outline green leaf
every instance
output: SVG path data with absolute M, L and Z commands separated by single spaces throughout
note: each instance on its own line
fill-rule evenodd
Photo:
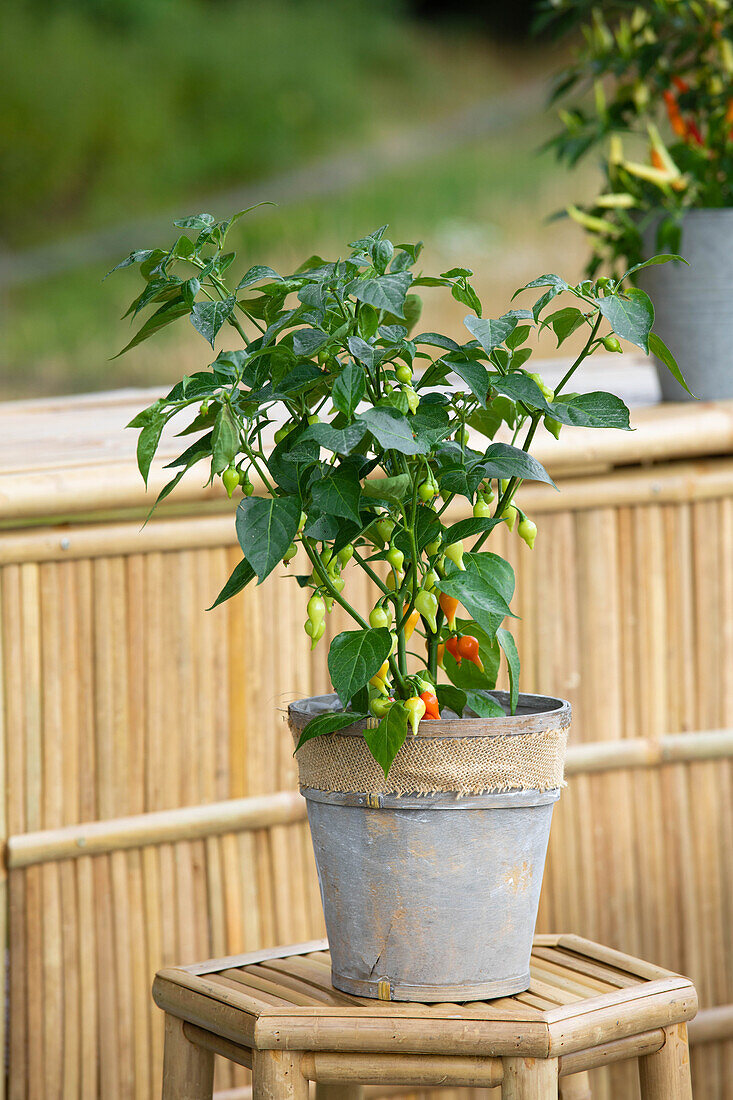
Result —
M 407 418 L 396 410 L 388 407 L 368 409 L 358 416 L 357 420 L 366 424 L 371 433 L 380 445 L 386 450 L 392 449 L 407 455 L 422 454 L 430 452 L 430 444 L 418 441 L 414 438 L 411 426 Z
M 411 490 L 411 479 L 409 474 L 401 474 L 391 477 L 365 480 L 362 486 L 362 494 L 370 499 L 395 503 L 401 503 Z
M 441 579 L 436 587 L 442 592 L 458 600 L 471 616 L 486 632 L 491 638 L 497 632 L 497 618 L 500 623 L 504 616 L 512 614 L 508 604 L 497 588 L 488 581 L 486 577 L 477 571 L 467 569 L 462 572 L 456 571 Z
M 232 295 L 220 301 L 210 301 L 196 302 L 191 310 L 190 317 L 193 326 L 214 348 L 214 340 L 225 321 L 231 316 L 236 306 L 236 298 Z
M 236 291 L 242 290 L 264 279 L 269 279 L 278 282 L 282 282 L 283 278 L 278 273 L 268 266 L 262 265 L 254 265 L 244 275 L 236 287 Z
M 482 465 L 487 477 L 502 479 L 514 477 L 518 477 L 524 480 L 531 480 L 543 482 L 557 488 L 553 480 L 539 461 L 521 449 L 505 443 L 495 443 L 489 446 L 485 453 Z
M 296 752 L 308 741 L 318 736 L 327 735 L 353 725 L 368 718 L 368 715 L 350 712 L 331 712 L 318 715 L 311 719 L 302 731 L 295 750 Z
M 321 330 L 314 328 L 305 328 L 294 333 L 293 342 L 294 351 L 297 356 L 309 358 L 322 348 L 329 339 L 329 335 Z
M 444 543 L 449 544 L 491 530 L 496 526 L 504 521 L 500 518 L 488 517 L 484 518 L 470 517 L 452 524 L 444 533 Z
M 348 455 L 359 445 L 366 434 L 367 428 L 365 424 L 356 421 L 340 430 L 327 423 L 321 423 L 310 426 L 301 437 L 301 442 L 312 439 L 326 449 L 338 454 Z
M 477 317 L 481 317 L 482 308 L 480 300 L 474 289 L 468 282 L 462 281 L 452 284 L 451 291 L 452 297 L 474 311 Z
M 649 350 L 653 354 L 665 365 L 673 376 L 686 391 L 693 397 L 696 397 L 689 388 L 675 359 L 671 352 L 663 340 L 654 332 L 650 332 L 649 337 Z
M 451 370 L 461 378 L 466 384 L 482 406 L 486 406 L 486 400 L 491 377 L 484 365 L 468 358 L 463 359 L 456 355 L 450 355 L 445 357 L 443 361 L 449 365 Z
M 155 250 L 148 249 L 134 250 L 124 259 L 104 275 L 104 280 L 115 271 L 119 270 L 138 263 L 142 263 L 153 255 Z
M 482 574 L 489 583 L 498 590 L 508 604 L 514 596 L 515 580 L 514 572 L 510 563 L 500 556 L 489 551 L 482 551 L 477 553 L 469 553 L 464 555 L 464 563 L 467 569 L 472 569 Z
M 259 585 L 264 580 L 281 560 L 296 535 L 300 519 L 301 507 L 299 498 L 290 496 L 266 499 L 254 497 L 243 499 L 238 506 L 236 517 L 236 531 L 242 551 L 257 575 Z
M 504 628 L 499 628 L 496 633 L 497 640 L 505 655 L 507 662 L 510 684 L 511 713 L 515 715 L 518 699 L 518 690 L 520 671 L 520 659 L 514 638 L 509 631 Z
M 465 326 L 488 354 L 505 341 L 508 336 L 513 332 L 517 325 L 517 317 L 505 317 L 498 319 L 482 319 L 468 315 L 464 320 Z
M 333 385 L 331 396 L 334 407 L 350 419 L 365 394 L 365 379 L 363 369 L 356 363 L 350 360 L 336 379 Z
M 645 353 L 649 354 L 649 337 L 654 321 L 654 307 L 648 295 L 641 289 L 632 287 L 625 292 L 608 296 L 598 300 L 598 308 L 617 335 L 642 349 Z
M 243 558 L 234 569 L 229 578 L 219 593 L 214 602 L 207 610 L 211 610 L 241 592 L 250 582 L 255 576 L 254 571 L 247 560 Z
M 497 374 L 491 374 L 491 388 L 502 394 L 531 408 L 547 412 L 550 408 L 542 392 L 532 378 L 524 370 L 504 376 Z
M 342 517 L 355 523 L 360 524 L 359 504 L 361 496 L 361 489 L 358 479 L 343 472 L 335 471 L 326 477 L 315 482 L 312 489 L 313 502 L 324 514 Z
M 215 222 L 214 216 L 209 213 L 202 213 L 185 217 L 181 219 L 175 220 L 173 224 L 177 227 L 184 228 L 203 229 L 212 226 Z
M 392 642 L 390 631 L 385 628 L 369 628 L 359 630 L 342 632 L 333 639 L 328 656 L 328 668 L 332 684 L 344 706 L 375 675 L 389 655 Z
M 467 702 L 467 696 L 465 691 L 452 685 L 439 684 L 436 689 L 436 693 L 439 703 L 440 709 L 446 708 L 456 713 L 459 717 L 463 717 L 463 712 Z
M 631 267 L 621 278 L 620 283 L 638 271 L 646 267 L 658 265 L 673 261 L 677 261 L 689 266 L 688 262 L 682 256 L 675 254 L 661 254 L 650 258 Z
M 137 461 L 139 470 L 147 487 L 149 472 L 151 464 L 159 443 L 163 428 L 166 422 L 165 414 L 160 413 L 142 429 L 138 438 L 137 449 Z
M 437 333 L 427 332 L 416 336 L 412 337 L 414 343 L 438 347 L 449 351 L 460 352 L 461 347 L 455 340 Z
M 216 418 L 213 430 L 212 443 L 212 468 L 215 475 L 223 472 L 232 462 L 238 453 L 240 441 L 239 434 L 239 428 L 228 404 L 226 404 L 221 406 Z
M 529 282 L 515 292 L 512 296 L 512 300 L 520 293 L 528 289 L 532 289 L 545 286 L 554 288 L 559 292 L 569 290 L 569 285 L 565 280 L 554 274 L 545 274 Z
M 582 326 L 585 320 L 583 312 L 575 307 L 566 307 L 555 312 L 545 319 L 544 324 L 550 324 L 557 338 L 557 347 L 575 331 Z
M 190 307 L 186 301 L 177 299 L 166 303 L 152 314 L 129 342 L 113 359 L 117 358 L 126 352 L 149 338 L 162 328 L 189 313 Z
M 612 428 L 630 430 L 629 409 L 620 398 L 604 391 L 593 392 L 573 395 L 548 404 L 549 415 L 562 423 L 586 427 Z
M 407 736 L 408 726 L 408 712 L 402 703 L 395 702 L 375 729 L 364 729 L 364 739 L 372 755 L 382 769 L 386 777 L 395 758 Z
M 476 715 L 480 717 L 506 717 L 505 709 L 485 690 L 477 689 L 466 691 L 467 704 Z
M 390 273 L 370 279 L 356 279 L 346 286 L 346 291 L 358 300 L 372 306 L 377 309 L 385 310 L 399 318 L 404 318 L 404 305 L 407 292 L 412 280 L 411 272 Z

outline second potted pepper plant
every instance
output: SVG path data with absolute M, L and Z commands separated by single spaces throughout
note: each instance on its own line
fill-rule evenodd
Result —
M 230 496 L 241 492 L 234 521 L 243 556 L 215 602 L 225 601 L 298 558 L 308 564 L 296 579 L 306 595 L 308 644 L 317 647 L 335 604 L 348 614 L 352 626 L 332 639 L 327 660 L 334 693 L 291 704 L 290 721 L 313 838 L 332 958 L 334 986 L 361 996 L 425 1001 L 462 1000 L 503 995 L 527 988 L 530 952 L 553 805 L 560 792 L 571 707 L 561 699 L 519 693 L 519 656 L 509 627 L 515 580 L 510 564 L 486 547 L 493 530 L 503 524 L 532 547 L 538 531 L 520 504 L 525 480 L 553 483 L 530 449 L 541 422 L 556 435 L 563 425 L 629 429 L 629 410 L 611 393 L 572 393 L 573 374 L 598 347 L 622 338 L 648 353 L 654 309 L 644 292 L 607 278 L 571 285 L 556 274 L 543 275 L 522 287 L 522 305 L 486 318 L 467 268 L 427 276 L 418 268 L 421 244 L 392 244 L 382 228 L 350 245 L 345 259 L 332 262 L 313 255 L 290 275 L 259 264 L 231 280 L 235 257 L 224 245 L 231 223 L 204 213 L 177 223 L 184 232 L 171 247 L 136 251 L 122 264 L 139 266 L 144 285 L 131 310 L 153 310 L 128 347 L 185 316 L 212 346 L 222 329 L 237 339 L 201 371 L 185 378 L 137 416 L 139 466 L 146 479 L 164 427 L 172 421 L 193 437 L 159 498 L 167 496 L 185 473 L 202 463 L 210 480 L 221 478 Z M 579 351 L 553 393 L 529 367 L 533 336 L 549 325 L 560 343 L 580 332 Z M 467 307 L 465 341 L 416 328 L 422 287 L 441 288 Z M 373 591 L 369 609 L 359 611 L 350 600 L 348 575 L 355 568 L 367 574 Z M 463 499 L 469 516 L 449 523 L 445 510 L 453 499 Z M 507 664 L 509 691 L 495 690 L 502 652 Z

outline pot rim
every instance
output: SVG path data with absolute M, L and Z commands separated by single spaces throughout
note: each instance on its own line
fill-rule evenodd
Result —
M 300 792 L 306 800 L 340 806 L 371 809 L 418 810 L 473 810 L 530 808 L 555 803 L 560 797 L 560 788 L 552 788 L 545 791 L 531 788 L 502 791 L 488 791 L 481 794 L 461 794 L 457 792 L 437 792 L 430 794 L 397 794 L 389 793 L 367 794 L 359 792 L 332 792 L 317 788 L 301 787 Z
M 421 721 L 416 737 L 437 739 L 502 737 L 514 735 L 525 735 L 550 730 L 566 729 L 571 724 L 571 704 L 561 698 L 520 692 L 516 715 L 483 718 L 475 716 Z M 288 710 L 291 724 L 300 732 L 311 719 L 318 715 L 339 709 L 339 700 L 335 692 L 306 698 L 290 703 Z M 337 731 L 334 736 L 361 736 L 365 725 L 363 720 Z M 494 690 L 488 693 L 503 706 L 508 706 L 510 695 L 505 691 Z

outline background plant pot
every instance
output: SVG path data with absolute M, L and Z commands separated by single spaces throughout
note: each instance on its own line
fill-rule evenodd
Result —
M 301 787 L 306 798 L 332 961 L 332 984 L 345 992 L 383 999 L 426 1001 L 460 1001 L 508 995 L 528 988 L 529 963 L 553 807 L 560 789 L 500 791 L 461 795 L 445 791 L 414 796 L 407 794 L 327 791 Z M 450 743 L 462 737 L 457 727 L 471 727 L 465 735 L 475 743 L 518 737 L 542 737 L 559 729 L 564 735 L 570 720 L 570 705 L 556 698 L 522 695 L 518 714 L 507 718 L 443 720 L 420 724 L 429 740 Z M 293 704 L 290 717 L 294 730 L 328 701 L 335 707 L 335 696 Z M 353 726 L 346 741 L 362 736 Z
M 733 398 L 733 208 L 690 210 L 683 217 L 680 252 L 690 266 L 672 262 L 647 268 L 639 273 L 639 285 L 651 296 L 655 309 L 655 329 L 669 347 L 695 396 L 703 400 Z M 663 399 L 671 402 L 692 399 L 661 363 L 657 365 Z M 645 255 L 652 255 L 658 251 L 656 240 L 656 226 L 650 226 L 644 235 Z

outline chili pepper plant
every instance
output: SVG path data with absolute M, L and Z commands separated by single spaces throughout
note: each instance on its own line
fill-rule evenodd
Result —
M 648 352 L 652 342 L 653 307 L 647 295 L 621 279 L 570 284 L 556 274 L 541 275 L 516 293 L 529 302 L 494 317 L 485 314 L 466 267 L 427 276 L 419 266 L 422 244 L 392 244 L 382 228 L 350 244 L 346 257 L 332 262 L 314 254 L 289 275 L 259 264 L 238 275 L 235 253 L 224 248 L 233 221 L 202 214 L 175 222 L 183 232 L 171 247 L 134 251 L 119 267 L 137 265 L 144 285 L 129 309 L 134 318 L 148 308 L 150 314 L 123 351 L 134 347 L 168 325 L 186 318 L 213 348 L 216 337 L 232 337 L 204 369 L 183 379 L 134 418 L 139 469 L 146 481 L 164 427 L 173 420 L 192 441 L 169 466 L 174 472 L 155 503 L 167 497 L 187 472 L 204 465 L 208 483 L 220 477 L 230 496 L 240 494 L 235 525 L 243 556 L 212 606 L 219 605 L 293 560 L 301 546 L 309 569 L 293 581 L 309 592 L 305 630 L 314 648 L 324 634 L 326 617 L 336 603 L 349 614 L 354 626 L 333 638 L 328 655 L 329 674 L 342 709 L 313 718 L 300 743 L 370 716 L 364 739 L 386 774 L 408 732 L 445 711 L 489 717 L 506 713 L 492 695 L 502 650 L 508 666 L 512 714 L 517 704 L 520 661 L 509 626 L 515 581 L 510 563 L 489 549 L 492 531 L 504 524 L 532 548 L 537 529 L 517 495 L 524 481 L 554 482 L 530 450 L 541 422 L 556 436 L 564 425 L 629 429 L 629 411 L 620 399 L 607 392 L 575 393 L 570 386 L 577 369 L 598 348 L 621 351 L 620 338 Z M 553 393 L 529 367 L 533 340 L 543 328 L 552 329 L 560 346 L 577 331 L 581 347 Z M 449 294 L 467 308 L 465 341 L 418 329 L 421 301 L 416 292 L 429 288 Z M 365 572 L 372 583 L 373 606 L 366 618 L 352 605 L 343 571 L 349 561 Z M 450 523 L 445 509 L 457 497 L 473 515 Z M 274 425 L 274 447 L 265 443 Z
M 642 3 L 613 0 L 600 6 L 592 0 L 543 0 L 538 23 L 580 38 L 572 62 L 558 77 L 552 100 L 560 104 L 561 131 L 549 142 L 561 160 L 572 166 L 591 151 L 602 152 L 602 192 L 588 204 L 567 207 L 567 213 L 588 231 L 594 247 L 588 271 L 592 276 L 604 262 L 614 272 L 644 259 L 644 230 L 655 225 L 657 250 L 679 252 L 682 217 L 688 209 L 733 207 L 733 7 L 725 0 L 646 0 Z

